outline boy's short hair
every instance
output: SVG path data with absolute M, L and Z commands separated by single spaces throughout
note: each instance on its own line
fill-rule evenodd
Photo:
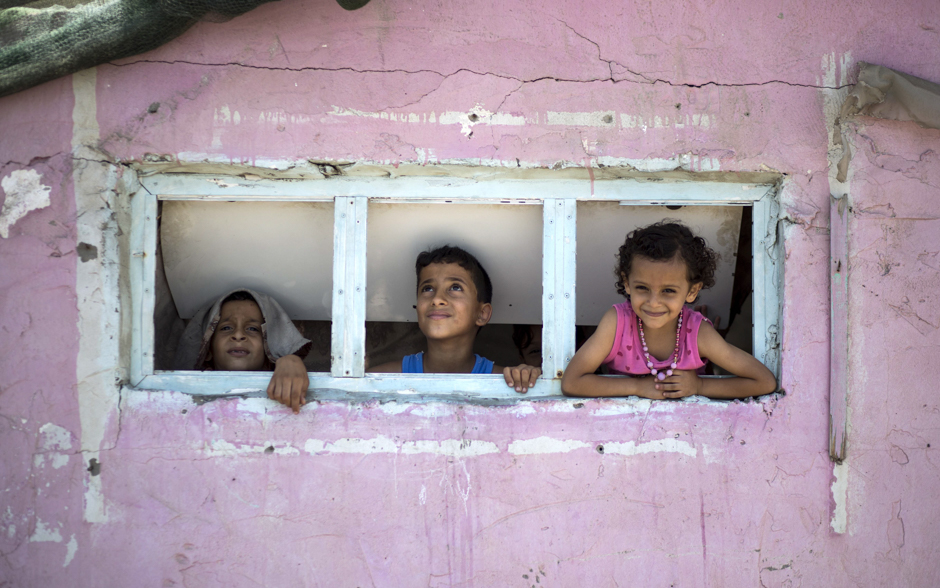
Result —
M 477 259 L 470 253 L 458 247 L 445 245 L 435 249 L 423 252 L 418 255 L 416 262 L 416 279 L 420 280 L 421 270 L 432 264 L 447 264 L 454 263 L 467 270 L 470 274 L 477 292 L 477 301 L 483 303 L 491 303 L 493 290 L 491 281 L 486 271 Z

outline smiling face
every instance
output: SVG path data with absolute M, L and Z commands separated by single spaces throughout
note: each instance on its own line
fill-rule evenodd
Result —
M 654 330 L 665 327 L 675 330 L 676 322 L 684 304 L 693 302 L 702 286 L 702 283 L 691 284 L 688 279 L 688 272 L 685 262 L 678 257 L 665 261 L 656 261 L 636 255 L 632 261 L 630 275 L 623 277 L 625 291 L 629 295 L 632 308 L 642 321 L 645 329 Z
M 464 337 L 474 338 L 478 329 L 489 321 L 492 311 L 491 304 L 479 302 L 477 292 L 469 271 L 454 263 L 443 264 L 433 263 L 421 269 L 418 281 L 417 304 L 417 316 L 420 329 L 428 339 L 443 340 Z
M 223 304 L 220 311 L 220 318 L 212 339 L 210 356 L 214 369 L 228 371 L 257 371 L 263 368 L 265 361 L 262 327 L 263 317 L 259 307 L 253 300 L 233 300 Z

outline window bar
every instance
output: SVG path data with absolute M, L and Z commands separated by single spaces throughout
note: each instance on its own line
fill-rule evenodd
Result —
M 366 231 L 368 198 L 358 197 L 337 197 L 334 202 L 333 292 L 331 354 L 331 372 L 334 377 L 363 377 L 364 371 L 366 288 Z
M 543 316 L 543 373 L 546 378 L 558 378 L 573 356 L 575 348 L 576 205 L 575 199 L 545 199 L 543 210 L 543 294 L 542 298 Z
M 131 385 L 137 385 L 147 376 L 154 373 L 154 318 L 155 298 L 154 285 L 157 233 L 157 197 L 142 188 L 131 199 L 132 216 L 131 239 L 130 281 L 132 288 L 133 306 L 139 311 L 133 315 L 132 331 L 132 347 L 130 371 Z
M 779 361 L 779 279 L 776 271 L 775 259 L 778 246 L 776 233 L 777 227 L 776 210 L 773 192 L 770 192 L 762 198 L 754 202 L 752 213 L 753 222 L 752 243 L 753 265 L 753 348 L 754 356 L 778 376 L 780 368 Z

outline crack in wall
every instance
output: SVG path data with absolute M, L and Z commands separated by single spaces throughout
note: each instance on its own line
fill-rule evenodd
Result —
M 482 72 L 466 68 L 459 68 L 449 73 L 442 73 L 437 71 L 424 69 L 416 70 L 394 69 L 381 70 L 365 69 L 357 69 L 349 67 L 330 68 L 324 67 L 281 67 L 254 65 L 236 62 L 221 62 L 217 63 L 182 60 L 139 60 L 120 64 L 111 62 L 107 64 L 117 67 L 126 67 L 141 64 L 189 65 L 204 67 L 237 67 L 251 69 L 300 73 L 305 72 L 347 72 L 361 74 L 431 74 L 440 76 L 445 79 L 463 73 L 468 73 L 480 76 L 490 76 L 519 82 L 523 84 L 530 84 L 546 81 L 562 83 L 582 83 L 609 82 L 614 84 L 629 83 L 648 85 L 664 84 L 672 87 L 701 88 L 710 86 L 726 88 L 733 87 L 757 87 L 773 85 L 782 85 L 814 89 L 837 90 L 850 87 L 854 84 L 831 86 L 823 84 L 807 84 L 775 79 L 757 82 L 728 82 L 710 81 L 697 84 L 677 82 L 660 78 L 649 78 L 624 66 L 618 62 L 598 58 L 606 63 L 618 65 L 634 75 L 641 77 L 644 81 L 617 79 L 612 75 L 605 78 L 574 79 L 546 75 L 532 78 L 525 78 L 492 72 Z

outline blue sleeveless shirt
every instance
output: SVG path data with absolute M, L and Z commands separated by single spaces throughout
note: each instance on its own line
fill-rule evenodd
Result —
M 423 351 L 416 354 L 405 356 L 402 361 L 402 373 L 424 373 L 423 368 Z M 472 370 L 470 373 L 475 374 L 491 374 L 493 369 L 494 362 L 475 354 L 476 360 Z

